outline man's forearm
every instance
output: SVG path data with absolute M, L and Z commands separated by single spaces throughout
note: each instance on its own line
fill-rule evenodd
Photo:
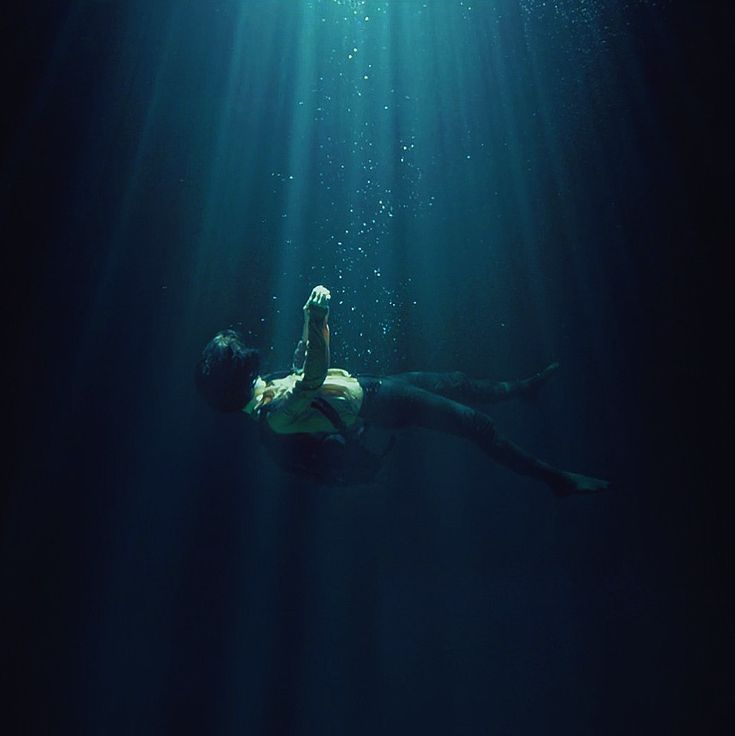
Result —
M 311 317 L 305 326 L 305 332 L 307 336 L 303 378 L 300 382 L 301 388 L 305 390 L 316 390 L 322 385 L 326 377 L 330 362 L 329 339 L 329 327 L 326 317 L 317 318 Z
M 323 286 L 315 286 L 312 291 L 304 307 L 306 321 L 303 334 L 306 341 L 306 354 L 302 378 L 296 385 L 301 391 L 316 391 L 323 383 L 327 374 L 330 360 L 329 349 L 329 329 L 327 320 L 329 311 L 330 292 Z

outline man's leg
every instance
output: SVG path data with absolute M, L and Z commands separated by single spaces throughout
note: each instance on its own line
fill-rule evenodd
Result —
M 543 370 L 526 379 L 507 381 L 495 381 L 471 378 L 464 373 L 458 371 L 442 373 L 432 372 L 405 372 L 388 376 L 388 378 L 398 380 L 459 402 L 478 403 L 495 403 L 512 398 L 523 396 L 532 396 L 558 371 L 559 363 L 552 363 Z
M 386 428 L 397 429 L 414 426 L 438 431 L 466 438 L 472 441 L 495 461 L 520 474 L 530 476 L 547 483 L 556 495 L 562 496 L 574 493 L 588 493 L 602 490 L 608 486 L 606 482 L 580 475 L 562 471 L 536 458 L 497 434 L 493 421 L 485 414 L 465 405 L 394 378 L 370 379 L 369 388 L 369 400 L 365 401 L 361 413 L 362 418 L 367 422 Z

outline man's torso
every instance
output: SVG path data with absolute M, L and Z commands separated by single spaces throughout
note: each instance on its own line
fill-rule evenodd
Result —
M 335 409 L 346 426 L 351 427 L 357 419 L 363 400 L 363 390 L 357 378 L 342 369 L 333 368 L 328 370 L 325 380 L 317 391 L 302 392 L 297 385 L 301 377 L 301 373 L 292 373 L 285 377 L 267 381 L 260 404 L 256 408 L 257 413 L 267 407 L 267 421 L 272 430 L 279 433 L 304 433 L 334 432 L 335 428 L 328 418 L 318 409 L 312 406 L 312 401 L 318 397 L 323 398 Z

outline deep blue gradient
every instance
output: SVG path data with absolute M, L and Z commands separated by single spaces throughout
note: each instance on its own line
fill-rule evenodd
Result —
M 718 250 L 727 236 L 723 101 L 725 57 L 714 30 L 731 25 L 728 10 L 633 0 L 445 0 L 81 1 L 15 10 L 2 52 L 8 103 L 2 115 L 0 223 L 7 249 L 8 492 L 2 508 L 0 685 L 12 702 L 0 717 L 11 733 L 140 734 L 506 734 L 713 733 L 726 696 L 719 681 L 729 632 L 722 573 L 728 526 L 720 504 L 730 449 L 726 309 L 733 300 Z M 193 367 L 206 340 L 217 330 L 236 324 L 263 353 L 266 371 L 285 367 L 301 329 L 301 305 L 318 282 L 332 289 L 332 363 L 356 372 L 455 370 L 496 379 L 523 377 L 558 359 L 562 370 L 537 400 L 489 407 L 500 432 L 551 463 L 613 480 L 614 490 L 597 497 L 555 500 L 542 485 L 499 468 L 461 441 L 420 431 L 402 433 L 379 485 L 341 489 L 323 488 L 282 475 L 257 446 L 257 428 L 242 416 L 216 416 L 194 392 Z

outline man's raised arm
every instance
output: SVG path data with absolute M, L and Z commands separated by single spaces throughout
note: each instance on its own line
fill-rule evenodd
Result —
M 323 286 L 318 286 L 313 289 L 309 298 L 304 306 L 305 318 L 306 354 L 303 370 L 303 377 L 297 382 L 296 387 L 303 391 L 315 391 L 322 385 L 326 377 L 330 362 L 328 314 L 331 295 L 328 289 Z

